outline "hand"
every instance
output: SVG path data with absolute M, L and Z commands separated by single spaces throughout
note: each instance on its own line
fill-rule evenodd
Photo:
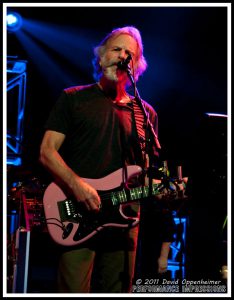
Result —
M 100 198 L 97 192 L 94 188 L 84 181 L 82 179 L 78 178 L 73 186 L 72 190 L 74 195 L 78 202 L 83 203 L 87 209 L 87 210 L 92 211 L 99 211 L 100 207 L 100 202 L 101 204 Z
M 168 259 L 166 257 L 162 256 L 161 255 L 158 259 L 158 273 L 161 274 L 166 272 L 167 270 L 168 263 Z

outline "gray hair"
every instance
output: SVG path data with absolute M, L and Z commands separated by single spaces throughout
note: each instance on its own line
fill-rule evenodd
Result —
M 134 38 L 137 43 L 138 47 L 138 52 L 136 56 L 136 62 L 134 67 L 135 79 L 138 80 L 138 77 L 143 74 L 147 67 L 147 63 L 143 55 L 143 46 L 142 39 L 140 33 L 138 29 L 132 26 L 125 26 L 127 27 L 117 28 L 113 30 L 103 39 L 99 45 L 94 48 L 94 56 L 95 56 L 92 62 L 93 64 L 94 70 L 94 74 L 93 72 L 94 79 L 98 81 L 100 78 L 102 73 L 102 69 L 99 63 L 100 59 L 100 57 L 104 54 L 106 49 L 106 45 L 109 40 L 118 36 L 122 34 L 127 34 Z

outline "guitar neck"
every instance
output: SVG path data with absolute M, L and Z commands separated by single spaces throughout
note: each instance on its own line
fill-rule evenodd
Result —
M 140 186 L 142 187 L 138 187 L 130 189 L 124 189 L 120 191 L 116 191 L 111 193 L 110 196 L 113 206 L 135 201 L 136 201 L 140 199 L 146 198 L 149 196 L 150 190 L 148 186 Z M 159 188 L 160 184 L 155 184 L 153 185 L 152 186 L 152 195 L 156 195 L 160 194 Z

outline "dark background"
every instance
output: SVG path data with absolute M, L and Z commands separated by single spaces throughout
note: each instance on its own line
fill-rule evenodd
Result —
M 112 28 L 133 25 L 141 31 L 144 47 L 144 54 L 148 63 L 148 68 L 137 84 L 140 95 L 154 107 L 159 117 L 159 140 L 162 148 L 160 160 L 167 160 L 171 175 L 175 174 L 176 166 L 182 164 L 182 174 L 192 180 L 192 199 L 190 209 L 188 245 L 188 255 L 189 271 L 192 279 L 216 278 L 221 263 L 226 263 L 226 248 L 221 250 L 220 245 L 226 237 L 221 229 L 227 210 L 227 136 L 226 119 L 206 119 L 205 112 L 227 114 L 227 7 L 84 7 L 33 7 L 16 7 L 12 10 L 21 14 L 27 39 L 22 39 L 21 33 L 7 33 L 7 55 L 14 56 L 27 61 L 27 88 L 24 121 L 24 134 L 22 158 L 23 162 L 21 167 L 9 168 L 8 179 L 15 181 L 36 176 L 43 183 L 47 183 L 48 175 L 38 162 L 39 148 L 43 133 L 43 127 L 50 111 L 63 88 L 73 85 L 93 83 L 92 68 L 93 49 Z M 223 250 L 224 254 L 220 262 L 220 254 Z M 51 40 L 47 39 L 51 33 Z
M 93 57 L 92 48 L 97 45 L 106 34 L 114 28 L 129 25 L 136 26 L 141 32 L 144 45 L 144 54 L 148 63 L 148 69 L 139 80 L 137 84 L 141 97 L 149 102 L 157 111 L 159 118 L 159 140 L 162 146 L 161 159 L 168 160 L 172 173 L 175 165 L 183 165 L 183 176 L 190 176 L 190 160 L 193 160 L 194 135 L 205 112 L 227 113 L 227 7 L 85 7 L 32 7 L 16 7 L 12 10 L 21 14 L 24 28 L 33 22 L 37 22 L 39 26 L 32 28 L 31 40 L 35 42 L 40 52 L 30 56 L 30 47 L 14 33 L 7 33 L 7 55 L 12 55 L 27 61 L 27 89 L 24 122 L 23 163 L 26 168 L 36 168 L 34 172 L 42 171 L 37 163 L 39 147 L 43 133 L 43 126 L 53 105 L 57 99 L 62 89 L 71 85 L 84 84 L 93 82 L 91 61 Z M 47 46 L 43 41 L 46 31 L 56 27 L 61 34 L 54 37 L 54 45 Z M 43 22 L 43 28 L 40 30 L 39 22 Z M 43 58 L 44 54 L 49 56 L 48 61 Z M 56 65 L 58 69 L 52 68 L 50 64 Z

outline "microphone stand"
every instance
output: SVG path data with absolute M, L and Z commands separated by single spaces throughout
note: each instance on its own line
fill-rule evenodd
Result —
M 157 256 L 158 247 L 157 244 L 158 240 L 154 241 L 153 242 L 157 243 L 152 247 L 152 240 L 151 232 L 152 228 L 151 223 L 154 222 L 154 207 L 152 201 L 145 201 L 143 206 L 141 202 L 140 210 L 141 210 L 140 216 L 139 230 L 138 243 L 136 257 L 136 264 L 135 279 L 142 278 L 150 278 L 150 276 L 155 276 L 157 273 L 155 261 L 155 256 Z M 152 200 L 153 190 L 153 179 L 154 175 L 153 166 L 153 162 L 154 148 L 159 151 L 161 148 L 157 135 L 149 118 L 149 112 L 146 111 L 143 101 L 140 96 L 133 77 L 130 68 L 127 64 L 125 69 L 132 84 L 134 88 L 135 94 L 135 98 L 138 104 L 141 109 L 144 116 L 145 142 L 145 153 L 148 154 L 149 159 L 148 170 L 147 170 L 149 182 L 149 189 L 148 200 Z M 151 216 L 153 217 L 151 222 Z M 157 264 L 157 258 L 156 261 Z
M 134 88 L 135 98 L 137 102 L 143 113 L 145 122 L 144 124 L 145 132 L 145 145 L 146 153 L 148 153 L 149 159 L 149 164 L 148 168 L 149 172 L 148 171 L 149 183 L 149 197 L 152 196 L 152 189 L 153 169 L 153 164 L 152 160 L 153 152 L 153 148 L 157 149 L 155 150 L 160 150 L 161 148 L 157 135 L 149 118 L 149 114 L 146 110 L 143 101 L 140 96 L 133 77 L 131 71 L 130 67 L 127 64 L 126 68 L 126 71 L 129 78 Z

